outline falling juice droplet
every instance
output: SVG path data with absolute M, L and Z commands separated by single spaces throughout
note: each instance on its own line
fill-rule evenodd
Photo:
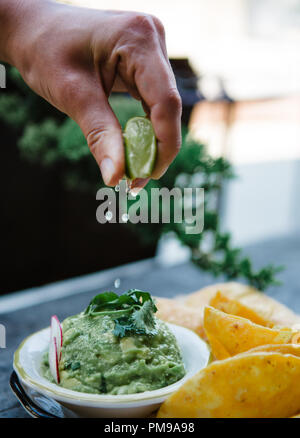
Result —
M 112 212 L 108 210 L 105 214 L 105 217 L 107 221 L 110 221 L 113 217 L 113 216 Z
M 133 182 L 131 179 L 129 182 L 129 184 L 128 197 L 129 195 L 133 198 L 136 198 L 140 190 L 140 188 L 132 188 Z
M 128 222 L 129 218 L 128 214 L 124 213 L 122 216 L 122 222 Z
M 136 189 L 131 189 L 130 192 L 131 197 L 136 198 L 138 194 L 138 190 Z
M 121 282 L 120 278 L 117 278 L 114 282 L 114 286 L 116 289 L 120 287 Z

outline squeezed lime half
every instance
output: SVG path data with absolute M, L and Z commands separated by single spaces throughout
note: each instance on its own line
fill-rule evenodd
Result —
M 144 117 L 136 117 L 129 119 L 125 127 L 124 134 L 126 169 L 126 176 L 131 180 L 138 178 L 146 178 L 150 177 L 154 168 L 157 152 L 157 147 L 155 134 L 150 120 Z

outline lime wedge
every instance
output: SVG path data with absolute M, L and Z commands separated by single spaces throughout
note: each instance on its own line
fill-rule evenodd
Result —
M 150 177 L 154 167 L 157 153 L 157 148 L 155 134 L 150 120 L 144 117 L 136 117 L 129 119 L 125 127 L 124 134 L 126 168 L 126 176 L 131 180 L 138 178 L 146 178 Z

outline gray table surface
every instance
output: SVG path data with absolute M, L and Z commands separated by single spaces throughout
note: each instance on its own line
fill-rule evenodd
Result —
M 0 349 L 0 418 L 24 418 L 28 416 L 11 392 L 9 385 L 9 377 L 12 370 L 13 353 L 21 341 L 30 334 L 49 325 L 51 314 L 57 314 L 61 321 L 69 315 L 77 313 L 82 310 L 96 293 L 106 290 L 113 290 L 115 278 L 120 278 L 121 282 L 119 292 L 124 291 L 130 288 L 137 288 L 150 291 L 153 295 L 168 297 L 191 292 L 207 285 L 222 281 L 202 272 L 190 263 L 185 263 L 174 266 L 163 266 L 154 259 L 150 259 L 83 277 L 37 288 L 11 295 L 0 299 L 0 323 L 5 325 L 7 334 L 6 349 Z M 300 313 L 300 289 L 299 285 L 300 259 L 300 236 L 292 236 L 287 238 L 264 242 L 246 248 L 245 252 L 251 256 L 258 267 L 271 263 L 285 265 L 286 269 L 279 275 L 282 285 L 278 287 L 273 287 L 268 290 L 267 294 L 276 298 L 296 311 Z

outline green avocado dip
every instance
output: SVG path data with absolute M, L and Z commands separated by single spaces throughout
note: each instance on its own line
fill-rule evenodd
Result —
M 60 386 L 76 391 L 88 393 L 117 395 L 138 393 L 161 388 L 176 382 L 186 374 L 180 351 L 175 338 L 165 323 L 154 316 L 156 307 L 149 293 L 136 290 L 131 290 L 120 296 L 112 292 L 106 292 L 95 297 L 85 311 L 64 320 L 62 325 L 63 335 L 63 342 L 61 356 L 59 363 Z M 49 381 L 54 381 L 49 368 L 47 353 L 42 364 L 42 373 Z

